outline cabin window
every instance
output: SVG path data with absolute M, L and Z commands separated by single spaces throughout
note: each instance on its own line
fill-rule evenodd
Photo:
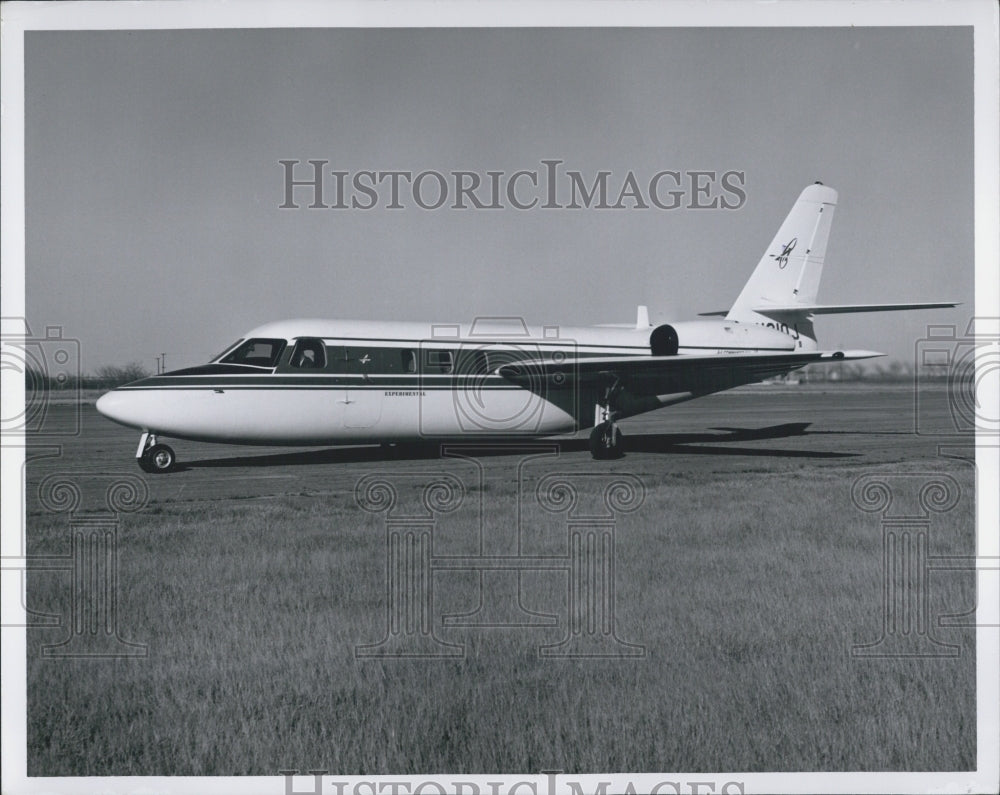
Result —
M 518 349 L 492 349 L 484 353 L 486 360 L 483 364 L 483 369 L 479 372 L 485 372 L 492 373 L 502 366 L 516 363 L 525 359 L 532 358 L 529 352 Z
M 425 350 L 424 370 L 428 373 L 450 374 L 453 369 L 453 352 L 450 350 Z
M 406 373 L 415 373 L 417 369 L 417 364 L 416 353 L 412 350 L 405 349 L 401 351 L 401 359 L 402 371 Z
M 369 349 L 355 348 L 345 348 L 346 360 L 350 363 L 349 367 L 349 371 L 354 372 L 367 372 L 369 369 L 377 369 L 377 365 L 373 368 L 374 360 L 373 352 Z
M 291 367 L 299 369 L 324 369 L 326 365 L 325 347 L 321 340 L 305 338 L 297 341 L 290 360 Z
M 329 371 L 336 373 L 347 373 L 349 361 L 346 347 L 339 345 L 326 346 L 325 353 L 328 364 Z
M 286 344 L 286 340 L 261 338 L 259 339 L 251 339 L 238 346 L 235 350 L 220 360 L 223 363 L 262 367 L 275 367 Z
M 330 371 L 340 374 L 367 374 L 373 372 L 378 372 L 381 365 L 377 349 L 370 349 L 334 345 L 326 348 Z
M 464 375 L 479 375 L 489 373 L 489 364 L 487 351 L 482 349 L 477 350 L 460 350 L 457 354 L 456 368 L 458 372 Z

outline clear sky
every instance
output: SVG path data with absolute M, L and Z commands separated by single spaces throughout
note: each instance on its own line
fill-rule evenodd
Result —
M 26 307 L 33 331 L 57 324 L 81 341 L 84 370 L 139 359 L 152 369 L 156 354 L 166 351 L 170 368 L 202 361 L 257 324 L 289 316 L 458 321 L 484 315 L 523 315 L 530 323 L 577 325 L 634 321 L 636 304 L 648 303 L 655 322 L 729 307 L 802 188 L 818 179 L 840 191 L 819 301 L 826 303 L 955 300 L 966 302 L 957 310 L 818 318 L 821 345 L 879 349 L 907 361 L 928 323 L 965 325 L 973 310 L 972 28 L 719 29 L 336 29 L 30 32 L 26 35 L 27 244 Z M 330 161 L 329 170 L 535 171 L 549 157 L 591 179 L 606 169 L 616 192 L 630 170 L 643 182 L 661 170 L 743 171 L 746 202 L 738 209 L 422 210 L 409 200 L 404 210 L 284 209 L 283 159 Z

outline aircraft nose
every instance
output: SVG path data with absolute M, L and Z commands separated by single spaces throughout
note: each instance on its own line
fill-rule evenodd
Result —
M 112 390 L 99 398 L 95 405 L 97 411 L 109 419 L 118 423 L 128 425 L 134 424 L 129 414 L 130 403 L 129 396 L 116 390 Z
M 96 402 L 95 407 L 101 414 L 111 419 L 114 419 L 115 406 L 117 402 L 117 397 L 113 390 L 104 394 Z

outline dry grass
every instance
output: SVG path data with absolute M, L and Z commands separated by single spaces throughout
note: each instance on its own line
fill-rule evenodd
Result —
M 561 615 L 558 628 L 484 631 L 440 627 L 440 614 L 470 608 L 469 574 L 436 579 L 438 637 L 467 644 L 465 658 L 449 660 L 358 660 L 353 647 L 384 635 L 384 533 L 380 520 L 355 508 L 351 495 L 304 496 L 203 505 L 165 503 L 123 520 L 120 543 L 122 635 L 149 644 L 148 659 L 110 661 L 41 659 L 40 645 L 56 641 L 59 630 L 29 632 L 28 753 L 29 775 L 271 775 L 283 768 L 321 768 L 340 774 L 434 772 L 741 770 L 960 770 L 975 767 L 975 637 L 970 630 L 936 629 L 938 636 L 962 646 L 958 659 L 851 659 L 850 644 L 874 640 L 880 629 L 881 539 L 877 518 L 853 509 L 849 493 L 856 469 L 836 466 L 804 473 L 717 475 L 698 483 L 665 475 L 643 475 L 649 494 L 641 511 L 621 518 L 618 530 L 618 633 L 648 650 L 641 660 L 539 659 L 536 647 L 562 639 L 565 583 L 558 575 L 528 575 L 524 581 L 525 605 Z M 972 554 L 973 504 L 969 498 L 934 525 L 932 554 Z M 934 605 L 957 612 L 974 604 L 972 576 L 955 574 L 932 579 Z M 65 521 L 38 513 L 28 518 L 33 553 L 65 551 Z M 36 572 L 28 581 L 32 608 L 64 611 L 65 587 L 55 575 Z M 554 516 L 535 517 L 541 532 L 566 533 Z M 967 492 L 972 493 L 971 475 L 945 461 Z

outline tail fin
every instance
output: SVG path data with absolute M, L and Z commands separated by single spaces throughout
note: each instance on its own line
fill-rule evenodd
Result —
M 704 312 L 702 316 L 725 316 L 728 320 L 760 324 L 780 329 L 794 337 L 797 349 L 804 351 L 818 350 L 813 321 L 815 315 L 944 308 L 959 306 L 958 302 L 939 302 L 819 305 L 816 300 L 837 197 L 836 191 L 817 182 L 803 190 L 743 289 L 729 311 Z
M 805 188 L 800 195 L 726 317 L 731 320 L 767 322 L 768 318 L 760 314 L 759 309 L 772 305 L 795 313 L 794 307 L 801 305 L 804 309 L 815 304 L 838 192 L 817 182 Z

